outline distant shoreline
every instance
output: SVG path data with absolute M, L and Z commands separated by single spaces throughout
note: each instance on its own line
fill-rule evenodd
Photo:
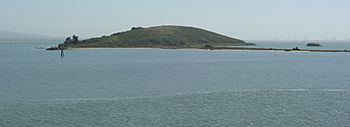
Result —
M 186 48 L 182 48 L 164 47 L 72 47 L 64 50 L 84 49 L 165 49 L 184 50 L 208 50 L 217 51 L 221 50 L 232 51 L 273 51 L 294 52 L 350 52 L 350 50 L 345 49 L 343 50 L 339 50 L 321 49 L 299 49 L 275 48 L 265 48 L 247 47 L 220 47 L 202 48 L 192 48 L 190 47 Z M 49 50 L 51 49 L 47 49 L 45 50 Z
M 350 52 L 350 50 L 345 49 L 343 50 L 339 50 L 323 49 L 300 49 L 296 47 L 296 48 L 289 49 L 285 48 L 258 48 L 242 47 L 214 47 L 211 49 L 209 50 L 247 50 L 252 51 L 256 50 L 263 51 L 283 51 L 288 52 L 292 51 L 299 52 Z

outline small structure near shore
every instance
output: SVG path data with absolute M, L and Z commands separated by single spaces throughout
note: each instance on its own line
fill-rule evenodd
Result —
M 64 49 L 63 48 L 59 49 L 61 50 L 61 55 L 60 53 L 61 57 L 64 57 Z
M 296 47 L 291 50 L 302 50 L 297 47 Z
M 73 34 L 73 36 L 71 37 L 67 37 L 64 42 L 64 43 L 58 45 L 58 46 L 46 48 L 46 50 L 61 50 L 61 56 L 63 56 L 64 52 L 63 54 L 63 49 L 64 51 L 67 47 L 64 45 L 67 44 L 75 43 L 79 42 L 79 36 Z

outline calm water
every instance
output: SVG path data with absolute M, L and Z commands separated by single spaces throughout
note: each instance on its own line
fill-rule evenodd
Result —
M 83 49 L 66 51 L 66 56 L 61 59 L 58 51 L 45 51 L 35 47 L 48 47 L 56 43 L 2 43 L 0 46 L 0 126 L 33 126 L 37 127 L 74 126 L 147 126 L 152 127 L 161 126 L 269 126 L 350 126 L 350 53 L 326 53 L 292 52 L 233 51 L 174 50 L 150 49 Z M 337 49 L 350 48 L 349 43 L 334 43 L 330 46 Z M 266 47 L 270 43 L 262 43 Z M 289 43 L 284 45 L 289 48 Z
M 346 50 L 350 50 L 350 41 L 318 41 L 284 41 L 280 42 L 276 41 L 251 41 L 251 42 L 256 44 L 257 45 L 252 47 L 267 48 L 293 48 L 297 47 L 303 49 L 327 49 Z M 317 47 L 312 47 L 306 46 L 307 43 L 311 43 L 309 42 L 317 42 L 321 44 L 323 46 Z

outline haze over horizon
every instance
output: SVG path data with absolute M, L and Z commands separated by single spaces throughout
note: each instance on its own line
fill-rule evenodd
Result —
M 246 40 L 264 40 L 268 39 L 293 40 L 339 40 L 350 39 L 350 19 L 347 15 L 350 10 L 347 6 L 350 5 L 350 1 L 344 0 L 336 0 L 332 1 L 326 0 L 275 0 L 255 1 L 237 0 L 233 1 L 229 0 L 220 0 L 216 1 L 206 0 L 151 0 L 130 0 L 126 1 L 116 0 L 64 0 L 56 1 L 50 0 L 46 1 L 38 0 L 1 0 L 0 11 L 1 19 L 0 30 L 5 30 L 17 32 L 63 37 L 77 34 L 83 38 L 87 38 L 111 34 L 115 32 L 124 31 L 136 26 L 146 27 L 164 25 L 180 25 L 197 27 L 213 31 L 222 34 Z

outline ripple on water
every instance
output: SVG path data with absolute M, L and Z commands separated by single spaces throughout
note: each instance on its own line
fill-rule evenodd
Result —
M 0 104 L 0 124 L 6 126 L 23 126 L 27 125 L 38 126 L 111 126 L 115 125 L 124 126 L 343 126 L 350 125 L 350 101 L 349 97 L 350 93 L 348 90 L 321 89 L 317 90 L 300 89 L 280 89 L 276 90 L 248 90 L 225 92 L 209 92 L 156 97 L 148 97 L 126 98 L 119 99 L 115 98 L 77 99 L 59 99 L 19 102 Z

